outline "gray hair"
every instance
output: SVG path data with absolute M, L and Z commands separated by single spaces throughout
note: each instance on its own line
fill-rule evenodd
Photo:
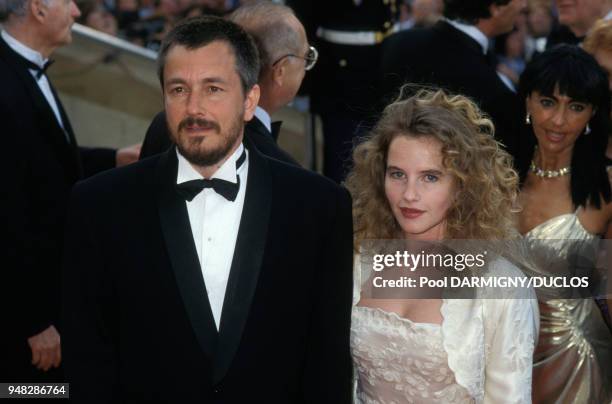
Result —
M 0 22 L 7 21 L 11 15 L 19 17 L 24 17 L 26 14 L 27 6 L 29 2 L 28 0 L 0 0 Z
M 246 4 L 235 10 L 229 17 L 229 19 L 244 28 L 254 39 L 257 45 L 260 55 L 262 70 L 270 66 L 279 58 L 289 53 L 297 53 L 302 51 L 302 45 L 300 36 L 295 27 L 289 22 L 293 18 L 299 22 L 291 8 L 280 4 L 276 4 L 269 1 L 255 1 Z

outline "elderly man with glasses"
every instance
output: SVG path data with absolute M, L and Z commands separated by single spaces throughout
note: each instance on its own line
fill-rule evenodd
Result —
M 263 154 L 294 165 L 299 165 L 296 160 L 278 146 L 276 142 L 280 128 L 280 122 L 271 122 L 271 115 L 293 100 L 307 71 L 312 69 L 317 62 L 318 52 L 313 46 L 309 46 L 304 27 L 289 7 L 269 2 L 257 2 L 242 6 L 230 15 L 229 19 L 241 26 L 254 37 L 261 59 L 261 69 L 258 82 L 261 93 L 254 117 L 245 127 L 245 134 Z M 167 128 L 165 112 L 160 112 L 154 119 L 146 134 L 141 153 L 141 159 L 165 151 L 172 145 Z

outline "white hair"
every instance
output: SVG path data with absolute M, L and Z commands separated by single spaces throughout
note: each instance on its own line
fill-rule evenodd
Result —
M 228 18 L 242 27 L 254 38 L 259 50 L 262 64 L 262 70 L 268 67 L 284 54 L 291 53 L 296 53 L 301 51 L 302 42 L 299 34 L 289 21 L 292 17 L 297 19 L 292 9 L 286 6 L 266 1 L 256 1 L 246 4 L 235 10 Z
M 21 17 L 25 16 L 26 12 L 26 8 L 29 0 L 0 0 L 0 21 L 5 21 L 12 15 L 16 16 Z

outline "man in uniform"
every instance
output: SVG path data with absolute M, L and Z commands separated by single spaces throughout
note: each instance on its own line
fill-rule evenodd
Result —
M 309 38 L 316 38 L 316 46 L 320 53 L 319 61 L 308 80 L 312 112 L 319 114 L 322 120 L 324 141 L 323 171 L 326 176 L 340 183 L 346 175 L 354 138 L 363 133 L 375 119 L 376 108 L 379 91 L 379 66 L 381 55 L 381 44 L 384 38 L 397 30 L 396 22 L 399 9 L 397 0 L 289 0 L 285 3 L 293 8 L 301 21 L 305 24 Z

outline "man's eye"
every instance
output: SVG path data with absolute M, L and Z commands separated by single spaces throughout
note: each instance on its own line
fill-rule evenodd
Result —
M 212 86 L 208 87 L 209 94 L 210 93 L 217 93 L 222 91 L 222 89 L 218 87 L 214 86 Z
M 175 87 L 170 90 L 170 92 L 173 94 L 181 94 L 185 92 L 185 89 L 182 87 Z

